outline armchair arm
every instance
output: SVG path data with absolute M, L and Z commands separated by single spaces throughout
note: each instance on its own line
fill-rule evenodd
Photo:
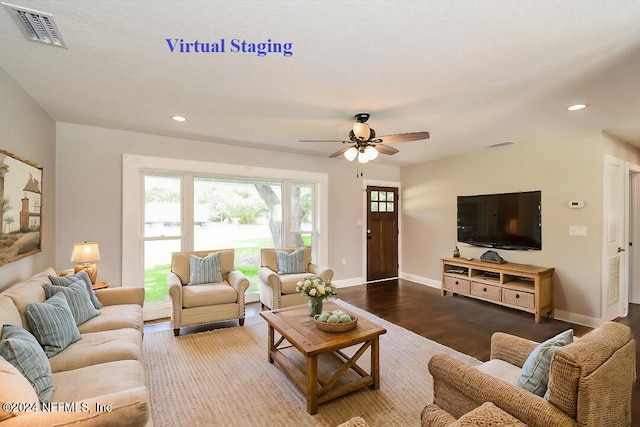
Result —
M 167 277 L 169 295 L 172 302 L 173 311 L 174 315 L 174 322 L 179 321 L 180 310 L 182 309 L 182 283 L 178 275 L 174 273 L 170 273 Z
M 531 427 L 555 425 L 570 426 L 577 425 L 575 421 L 544 399 L 526 390 L 493 377 L 472 367 L 457 359 L 445 354 L 439 354 L 432 357 L 428 364 L 429 370 L 433 377 L 434 385 L 434 403 L 447 412 L 457 418 L 486 402 L 492 402 L 501 409 L 517 418 Z
M 238 270 L 233 270 L 229 272 L 228 279 L 229 284 L 235 289 L 238 294 L 238 299 L 244 301 L 244 295 L 246 291 L 250 284 L 248 279 L 243 275 L 243 273 Z
M 328 267 L 312 263 L 309 263 L 308 267 L 308 271 L 313 274 L 317 276 L 321 277 L 326 280 L 331 280 L 334 274 L 333 270 Z
M 281 283 L 279 275 L 268 267 L 261 267 L 259 270 L 259 280 L 264 284 L 274 289 L 278 288 L 277 289 L 278 292 L 280 292 L 280 285 Z
M 500 359 L 518 367 L 522 367 L 530 354 L 539 343 L 520 337 L 500 332 L 497 332 L 492 335 L 491 342 L 491 359 Z
M 118 287 L 116 288 L 111 288 L 96 290 L 96 296 L 101 303 L 106 306 L 125 304 L 136 304 L 142 306 L 144 305 L 145 295 L 145 291 L 143 287 Z

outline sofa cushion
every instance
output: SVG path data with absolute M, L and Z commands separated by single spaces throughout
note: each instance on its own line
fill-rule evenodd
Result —
M 88 293 L 84 284 L 79 282 L 75 282 L 66 286 L 59 286 L 47 284 L 44 285 L 45 293 L 48 299 L 59 292 L 64 294 L 66 298 L 76 323 L 76 325 L 80 325 L 90 319 L 99 315 L 100 311 L 96 309 L 91 301 Z
M 62 277 L 51 275 L 48 276 L 52 284 L 58 286 L 68 286 L 73 283 L 80 282 L 84 285 L 86 289 L 92 304 L 93 304 L 94 308 L 98 309 L 102 308 L 102 303 L 98 299 L 92 286 L 90 278 L 85 270 L 82 270 L 75 274 Z
M 127 328 L 131 328 L 143 331 L 143 323 L 142 308 L 136 304 L 121 304 L 119 305 L 113 305 L 103 306 L 100 316 L 95 317 L 78 326 L 80 333 L 83 334 L 95 332 Z
M 525 362 L 522 368 L 522 372 L 517 381 L 516 385 L 525 389 L 541 397 L 546 393 L 549 380 L 549 373 L 552 357 L 555 351 L 568 344 L 573 342 L 573 330 L 570 329 L 555 336 L 540 344 L 534 349 Z
M 292 274 L 305 273 L 306 269 L 304 262 L 304 253 L 302 249 L 299 249 L 289 253 L 285 251 L 279 250 L 275 253 L 278 261 L 278 274 Z
M 11 417 L 18 416 L 25 412 L 18 407 L 6 407 L 4 403 L 15 404 L 13 403 L 26 404 L 27 408 L 31 408 L 34 403 L 37 404 L 39 399 L 34 389 L 23 375 L 19 372 L 17 368 L 0 356 L 0 384 L 3 384 L 0 388 L 0 404 L 2 404 L 2 409 L 0 409 L 0 422 Z
M 54 373 L 53 378 L 57 386 L 51 400 L 58 402 L 79 402 L 91 398 L 101 405 L 112 405 L 111 412 L 101 414 L 95 411 L 95 404 L 89 406 L 92 410 L 91 417 L 86 419 L 87 425 L 144 425 L 149 416 L 150 410 L 148 392 L 145 386 L 144 368 L 140 362 L 128 360 L 116 361 L 60 372 Z
M 33 303 L 27 304 L 26 311 L 28 322 L 33 333 L 37 340 L 43 348 L 47 356 L 51 357 L 63 350 L 69 345 L 77 341 L 81 338 L 72 313 L 65 296 L 62 292 L 54 295 L 43 303 Z
M 142 336 L 139 330 L 130 328 L 125 328 L 116 330 L 87 333 L 82 335 L 82 340 L 71 345 L 64 351 L 50 358 L 49 361 L 52 372 L 57 372 L 71 370 L 103 363 L 121 360 L 142 360 Z
M 15 367 L 28 381 L 37 395 L 39 400 L 46 402 L 50 401 L 54 390 L 54 384 L 51 369 L 46 355 L 42 348 L 34 336 L 19 326 L 11 325 L 3 325 L 0 338 L 0 356 Z M 3 389 L 6 387 L 3 382 Z
M 6 324 L 10 324 L 18 326 L 24 327 L 22 321 L 22 317 L 19 312 L 12 299 L 7 296 L 2 295 L 0 298 L 0 326 Z
M 212 253 L 203 258 L 193 255 L 189 255 L 189 260 L 190 274 L 189 285 L 193 285 L 222 282 L 222 276 L 220 268 L 220 252 L 216 253 Z
M 234 288 L 230 286 L 227 282 L 220 282 L 222 283 L 202 284 L 195 286 L 187 286 L 182 288 L 182 298 L 183 308 L 188 308 L 234 303 L 238 301 L 238 295 Z
M 16 283 L 5 291 L 4 294 L 5 295 L 12 299 L 15 305 L 22 317 L 22 326 L 28 331 L 30 331 L 30 327 L 27 320 L 25 311 L 27 304 L 35 302 L 43 302 L 46 298 L 43 285 L 46 283 L 50 283 L 48 276 L 56 272 L 50 268 L 42 272 L 37 274 L 23 282 Z

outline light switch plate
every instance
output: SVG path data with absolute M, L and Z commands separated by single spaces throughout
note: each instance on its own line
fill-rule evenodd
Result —
M 587 235 L 587 230 L 586 226 L 569 226 L 569 235 L 574 236 L 581 236 L 583 237 Z

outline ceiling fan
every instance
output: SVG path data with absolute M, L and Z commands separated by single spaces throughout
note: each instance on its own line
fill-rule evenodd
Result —
M 427 139 L 430 137 L 429 132 L 416 132 L 395 134 L 377 137 L 374 129 L 370 128 L 366 123 L 370 117 L 370 113 L 357 113 L 354 117 L 355 122 L 352 129 L 349 133 L 349 140 L 338 140 L 334 141 L 318 140 L 302 140 L 299 142 L 339 142 L 350 145 L 337 151 L 329 156 L 331 158 L 343 155 L 347 160 L 352 161 L 357 157 L 360 163 L 365 163 L 376 158 L 379 153 L 388 155 L 392 155 L 398 152 L 396 148 L 386 145 L 387 144 L 420 140 Z

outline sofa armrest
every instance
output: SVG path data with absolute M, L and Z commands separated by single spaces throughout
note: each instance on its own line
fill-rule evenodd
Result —
M 500 332 L 497 332 L 492 335 L 491 342 L 491 359 L 500 359 L 518 367 L 522 367 L 530 354 L 539 343 L 520 337 Z
M 243 273 L 238 270 L 233 270 L 229 272 L 228 279 L 229 284 L 235 289 L 238 295 L 239 301 L 241 300 L 244 301 L 244 295 L 250 284 L 248 279 L 244 275 Z
M 330 280 L 332 279 L 334 274 L 333 270 L 328 267 L 312 263 L 308 263 L 308 271 L 313 274 L 322 278 L 325 280 Z
M 521 388 L 498 379 L 476 369 L 453 357 L 443 354 L 439 354 L 432 357 L 428 363 L 429 370 L 433 377 L 434 391 L 434 403 L 453 416 L 457 418 L 471 411 L 485 402 L 492 402 L 498 407 L 532 427 L 553 425 L 572 426 L 577 425 L 574 420 L 541 397 Z
M 17 427 L 77 425 L 106 426 L 124 425 L 131 426 L 143 426 L 148 425 L 151 411 L 146 387 L 139 387 L 76 402 L 76 411 L 42 411 L 22 414 L 22 415 L 4 420 L 1 423 L 3 427 Z M 110 412 L 106 407 L 109 405 Z
M 96 295 L 98 299 L 103 305 L 107 306 L 125 304 L 136 304 L 142 306 L 144 305 L 145 295 L 145 291 L 143 287 L 119 287 L 115 288 L 111 288 L 96 290 Z

